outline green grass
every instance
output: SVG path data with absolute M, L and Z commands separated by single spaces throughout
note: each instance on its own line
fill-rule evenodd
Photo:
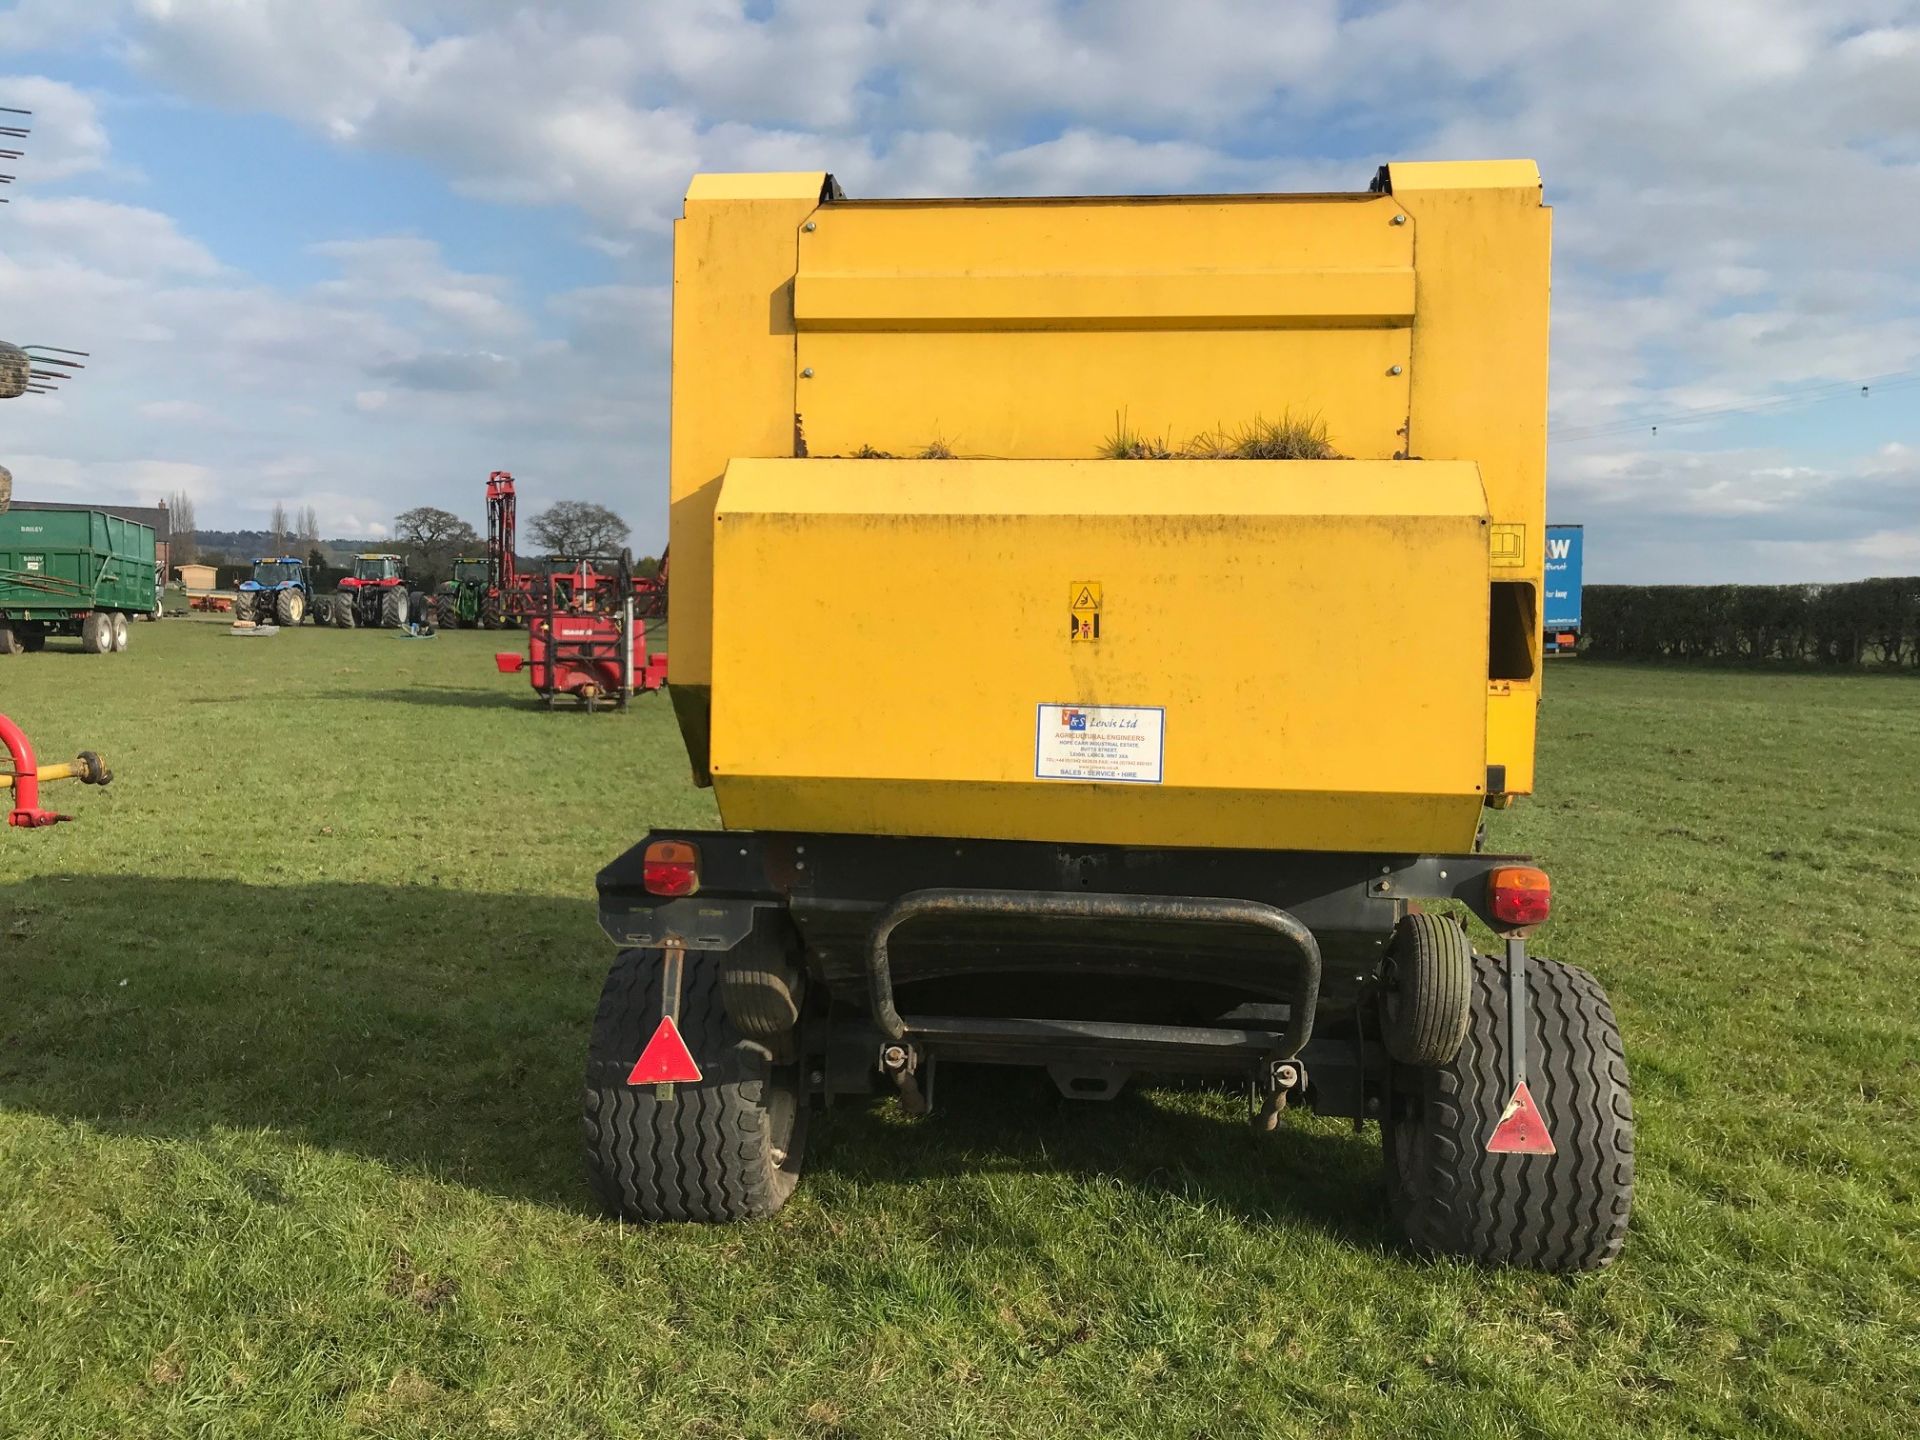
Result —
M 50 754 L 100 747 L 120 774 L 109 790 L 51 789 L 77 824 L 7 837 L 0 944 L 0 1435 L 1360 1436 L 1920 1434 L 1920 686 L 1901 678 L 1776 676 L 1569 665 L 1554 669 L 1544 716 L 1542 799 L 1496 819 L 1496 843 L 1537 850 L 1559 877 L 1559 913 L 1540 949 L 1593 967 L 1613 991 L 1634 1068 L 1640 1125 L 1638 1209 L 1621 1264 L 1574 1281 L 1413 1259 L 1396 1243 L 1382 1204 L 1375 1136 L 1306 1118 L 1263 1140 L 1230 1098 L 1184 1089 L 1076 1108 L 1023 1072 L 949 1075 L 930 1121 L 842 1107 L 817 1126 L 808 1181 L 781 1217 L 738 1229 L 622 1229 L 593 1213 L 574 1158 L 577 1077 L 607 950 L 592 920 L 592 871 L 651 824 L 708 821 L 659 696 L 624 717 L 535 711 L 523 679 L 492 673 L 496 636 L 305 632 L 242 642 L 207 621 L 137 626 L 131 654 L 0 659 L 0 700 Z

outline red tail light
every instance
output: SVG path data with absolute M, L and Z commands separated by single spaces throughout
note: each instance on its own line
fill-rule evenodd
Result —
M 1489 906 L 1495 918 L 1504 924 L 1516 926 L 1532 926 L 1545 922 L 1551 911 L 1551 882 L 1545 871 L 1532 867 L 1503 867 L 1489 873 Z
M 694 894 L 699 887 L 698 854 L 695 845 L 680 841 L 655 841 L 648 845 L 643 856 L 643 887 L 650 894 L 663 897 L 680 897 Z

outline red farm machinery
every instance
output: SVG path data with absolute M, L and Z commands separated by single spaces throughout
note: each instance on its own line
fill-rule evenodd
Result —
M 624 551 L 618 556 L 549 557 L 541 573 L 532 578 L 527 654 L 497 653 L 495 662 L 502 673 L 526 672 L 534 691 L 553 709 L 562 697 L 571 697 L 591 712 L 606 702 L 624 709 L 633 694 L 660 690 L 666 683 L 667 655 L 648 651 L 642 595 L 634 577 L 631 554 Z
M 424 615 L 425 600 L 409 590 L 405 558 L 397 554 L 375 553 L 357 555 L 352 573 L 341 579 L 331 607 L 331 620 L 338 628 L 379 627 L 399 629 L 407 627 L 409 620 Z

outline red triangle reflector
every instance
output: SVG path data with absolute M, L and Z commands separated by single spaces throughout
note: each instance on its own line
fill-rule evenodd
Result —
M 1556 1150 L 1544 1120 L 1526 1084 L 1523 1080 L 1517 1085 L 1496 1126 L 1486 1142 L 1485 1149 L 1489 1153 L 1554 1154 Z
M 627 1078 L 628 1085 L 695 1082 L 702 1080 L 702 1073 L 685 1043 L 673 1019 L 664 1017 Z

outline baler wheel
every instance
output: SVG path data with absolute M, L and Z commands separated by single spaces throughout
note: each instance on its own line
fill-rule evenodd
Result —
M 1443 1065 L 1454 1058 L 1465 1038 L 1469 1021 L 1473 958 L 1471 944 L 1462 926 L 1447 916 L 1420 913 L 1405 916 L 1394 934 L 1384 969 L 1381 1013 L 1383 1042 L 1390 1056 L 1403 1064 L 1426 1067 Z
M 1550 1272 L 1600 1270 L 1617 1258 L 1627 1227 L 1633 1188 L 1633 1115 L 1628 1072 L 1615 1018 L 1601 986 L 1583 969 L 1534 957 L 1528 963 L 1527 1081 L 1555 1148 L 1551 1154 L 1491 1153 L 1485 1148 L 1511 1096 L 1507 990 L 1504 965 L 1494 958 L 1475 956 L 1468 1037 L 1445 1067 L 1400 1070 L 1381 1128 L 1393 1208 L 1410 1241 L 1419 1250 Z
M 703 1077 L 675 1085 L 671 1098 L 662 1099 L 652 1084 L 628 1085 L 627 1078 L 661 1021 L 664 965 L 660 950 L 624 951 L 608 975 L 594 1023 L 583 1100 L 583 1134 L 587 1170 L 594 1190 L 609 1208 L 628 1220 L 723 1222 L 768 1216 L 785 1204 L 799 1181 L 807 1116 L 797 1064 L 776 1064 L 770 1048 L 742 1034 L 726 1015 L 717 956 L 691 955 L 684 960 L 678 1028 Z

